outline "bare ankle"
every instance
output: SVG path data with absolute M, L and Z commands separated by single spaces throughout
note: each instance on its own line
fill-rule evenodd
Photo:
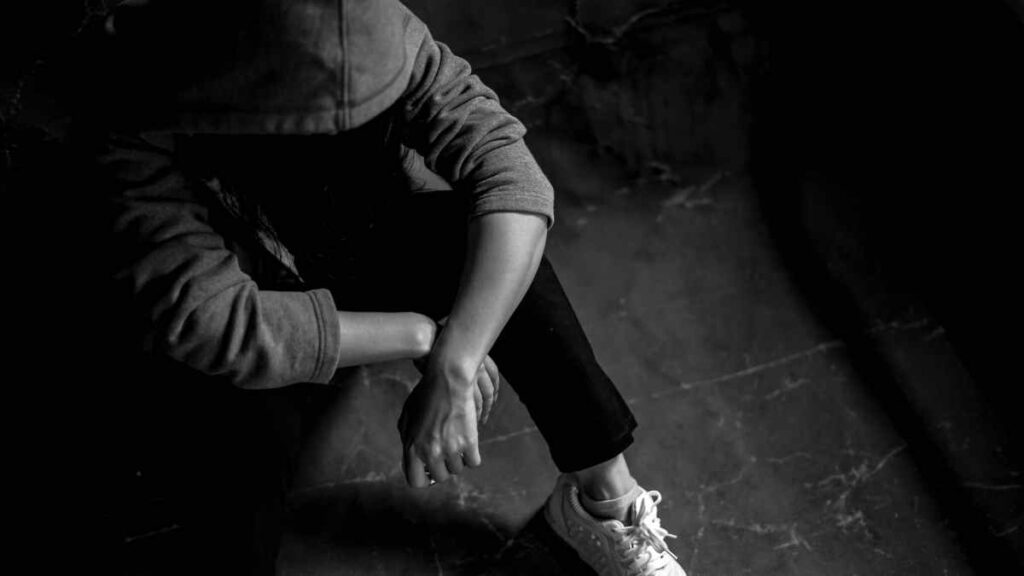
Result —
M 628 466 L 621 454 L 612 459 L 579 471 L 575 473 L 575 478 L 580 489 L 586 496 L 595 501 L 610 500 L 620 497 L 626 494 L 636 486 L 636 482 L 631 475 Z

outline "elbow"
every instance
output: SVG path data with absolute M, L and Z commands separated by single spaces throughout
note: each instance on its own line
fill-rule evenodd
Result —
M 231 375 L 229 382 L 236 388 L 244 390 L 266 390 L 279 388 L 287 386 L 291 384 L 290 382 L 282 381 L 270 377 L 271 372 L 267 370 L 256 370 L 248 373 L 238 372 Z

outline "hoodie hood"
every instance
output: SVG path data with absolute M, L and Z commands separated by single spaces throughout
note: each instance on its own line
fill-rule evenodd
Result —
M 104 98 L 118 121 L 138 129 L 195 133 L 252 134 L 332 134 L 357 128 L 395 104 L 409 88 L 417 56 L 428 33 L 425 25 L 396 0 L 128 0 L 112 12 L 104 25 L 105 60 L 115 95 Z

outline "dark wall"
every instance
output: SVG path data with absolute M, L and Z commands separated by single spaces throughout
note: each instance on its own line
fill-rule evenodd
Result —
M 429 24 L 435 36 L 469 60 L 485 80 L 497 89 L 507 107 L 533 126 L 569 129 L 575 138 L 588 138 L 639 172 L 649 163 L 724 165 L 738 169 L 746 163 L 745 89 L 757 65 L 758 44 L 736 2 L 717 0 L 640 0 L 543 2 L 539 1 L 457 2 L 450 0 L 410 0 L 407 4 Z M 65 110 L 53 101 L 56 94 L 69 91 L 55 86 L 47 75 L 56 59 L 68 49 L 70 39 L 90 17 L 96 18 L 105 7 L 102 0 L 30 5 L 29 9 L 3 19 L 18 29 L 0 76 L 0 109 L 7 125 L 17 129 L 13 141 L 63 135 Z M 3 147 L 9 154 L 14 144 L 9 134 Z
M 877 2 L 792 4 L 788 11 L 759 7 L 755 19 L 771 37 L 770 73 L 760 79 L 753 93 L 752 169 L 768 220 L 775 222 L 781 244 L 791 253 L 804 253 L 792 263 L 796 270 L 813 268 L 816 257 L 837 265 L 844 260 L 860 260 L 855 277 L 873 274 L 882 278 L 885 293 L 916 295 L 944 327 L 965 363 L 997 406 L 1010 406 L 1017 387 L 1008 382 L 1016 352 L 1003 335 L 1013 321 L 1020 286 L 1016 276 L 1021 215 L 1011 207 L 1024 189 L 1024 104 L 1024 11 L 1018 1 L 981 2 Z M 838 235 L 852 234 L 858 255 L 827 252 L 843 245 Z M 835 306 L 835 300 L 818 301 L 826 316 Z
M 769 71 L 752 88 L 750 171 L 765 222 L 772 232 L 781 259 L 822 326 L 844 342 L 846 353 L 864 385 L 906 440 L 915 462 L 945 508 L 945 520 L 979 573 L 1002 573 L 1021 562 L 1021 539 L 1010 545 L 992 538 L 964 496 L 956 493 L 957 479 L 906 390 L 906 378 L 874 339 L 866 336 L 881 307 L 897 305 L 915 316 L 934 320 L 973 378 L 971 393 L 982 398 L 991 417 L 982 424 L 994 432 L 976 450 L 1014 471 L 1024 465 L 1024 424 L 1019 415 L 1016 338 L 1008 336 L 1017 322 L 1021 286 L 1018 277 L 1021 214 L 1012 207 L 1024 187 L 1024 11 L 1018 1 L 906 2 L 807 3 L 758 7 L 751 17 L 770 39 Z
M 748 25 L 739 2 L 707 0 L 647 0 L 473 3 L 417 0 L 410 3 L 432 26 L 436 35 L 472 61 L 484 79 L 496 87 L 510 108 L 533 126 L 570 130 L 575 138 L 588 138 L 635 171 L 643 171 L 649 163 L 741 167 L 746 163 L 746 90 L 751 76 L 757 72 L 759 50 L 764 51 Z

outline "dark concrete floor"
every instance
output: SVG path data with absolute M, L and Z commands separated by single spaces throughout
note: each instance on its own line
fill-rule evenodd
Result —
M 984 331 L 959 331 L 885 276 L 863 245 L 864 228 L 851 223 L 844 198 L 810 193 L 815 202 L 787 206 L 803 212 L 830 279 L 847 290 L 861 318 L 856 325 L 824 319 L 822 301 L 792 258 L 778 251 L 764 209 L 766 190 L 741 173 L 727 174 L 706 189 L 686 191 L 683 185 L 711 181 L 715 168 L 675 176 L 656 166 L 645 180 L 630 180 L 609 161 L 574 142 L 545 137 L 536 130 L 531 145 L 558 188 L 558 219 L 547 250 L 606 369 L 629 400 L 641 424 L 627 458 L 643 486 L 663 492 L 662 523 L 679 538 L 670 543 L 690 575 L 1012 574 L 1024 555 L 1024 472 L 1006 406 L 992 406 L 993 383 L 978 387 L 953 349 Z M 922 246 L 943 235 L 932 260 L 977 264 L 924 280 L 937 285 L 960 273 L 955 289 L 1012 268 L 1010 246 L 1019 227 L 1016 212 L 1000 208 L 1019 183 L 1019 131 L 1006 112 L 1019 111 L 1018 54 L 1008 29 L 975 26 L 965 3 L 921 11 L 945 26 L 892 3 L 859 3 L 853 11 L 822 3 L 798 3 L 800 10 L 765 9 L 785 24 L 772 36 L 780 106 L 761 113 L 780 124 L 760 149 L 778 147 L 774 159 L 800 163 L 818 155 L 869 185 L 887 180 L 896 165 L 908 192 L 881 243 L 898 238 L 901 218 L 917 221 L 906 234 L 925 232 Z M 485 465 L 450 484 L 415 492 L 402 484 L 395 418 L 416 375 L 408 365 L 369 367 L 339 386 L 327 419 L 303 456 L 280 558 L 280 574 L 586 574 L 536 516 L 557 475 L 541 438 L 508 386 L 482 436 Z M 639 44 L 673 48 L 666 60 L 625 59 L 616 83 L 562 74 L 561 61 L 531 62 L 549 58 L 548 36 L 529 39 L 532 57 L 492 49 L 493 29 L 464 23 L 468 13 L 485 13 L 504 29 L 513 11 L 416 1 L 473 54 L 492 65 L 488 84 L 509 84 L 513 111 L 527 119 L 552 116 L 548 94 L 559 81 L 577 95 L 562 102 L 586 112 L 591 138 L 640 165 L 648 157 L 729 159 L 735 146 L 731 122 L 703 121 L 739 101 L 690 110 L 694 97 L 717 92 L 690 80 L 693 70 L 719 70 L 731 63 L 706 66 L 706 27 L 673 26 L 661 35 L 642 29 Z M 61 35 L 50 6 L 18 53 L 28 56 L 3 79 L 4 119 L 36 124 L 47 107 L 22 94 L 24 68 L 38 68 L 39 47 Z M 151 521 L 125 543 L 128 574 L 166 574 L 176 535 L 173 510 L 140 510 Z M 20 157 L 27 189 L 71 190 L 65 199 L 88 197 L 61 179 L 49 147 L 36 157 L 3 138 L 2 165 Z M 22 306 L 45 332 L 24 341 L 49 341 L 67 317 L 41 322 L 37 313 L 67 299 L 67 278 L 88 278 L 89 254 L 72 274 L 29 251 L 44 279 L 61 272 L 46 306 Z M 967 316 L 1013 326 L 997 280 L 964 292 Z M 631 11 L 650 2 L 571 2 L 576 22 L 600 29 L 630 20 Z M 565 23 L 565 3 L 517 2 L 521 35 Z M 994 352 L 972 358 L 1009 388 L 1016 377 L 1015 355 L 1006 353 L 998 370 L 976 360 L 1001 356 Z M 748 39 L 726 20 L 717 37 L 734 56 Z M 88 490 L 68 490 L 62 468 L 59 491 L 107 505 Z M 792 86 L 784 80 L 787 47 L 796 55 Z M 42 460 L 69 453 L 64 435 L 53 451 L 37 451 Z M 924 206 L 949 196 L 931 226 Z M 984 334 L 976 349 L 996 340 L 1015 350 L 1015 339 Z M 66 388 L 45 393 L 78 410 Z M 888 188 L 875 195 L 874 210 L 891 207 Z M 795 132 L 804 146 L 788 150 L 781 142 Z M 973 217 L 974 226 L 956 226 L 962 213 Z M 60 512 L 61 523 L 88 517 Z M 33 206 L 10 214 L 52 212 Z M 96 425 L 92 415 L 73 435 Z M 39 513 L 49 536 L 52 516 Z M 509 69 L 494 62 L 528 60 Z M 45 563 L 61 555 L 47 548 Z
M 683 191 L 656 179 L 627 182 L 604 162 L 573 145 L 536 138 L 533 144 L 551 177 L 565 191 L 547 249 L 602 362 L 641 422 L 636 442 L 625 454 L 640 484 L 665 495 L 660 511 L 665 527 L 679 538 L 670 543 L 690 575 L 871 575 L 894 574 L 963 575 L 975 573 L 939 500 L 919 451 L 877 396 L 843 340 L 829 334 L 809 310 L 776 254 L 744 174 L 725 174 L 707 189 Z M 342 389 L 327 423 L 305 454 L 279 562 L 280 574 L 550 574 L 587 573 L 554 539 L 537 514 L 558 474 L 538 433 L 510 387 L 506 386 L 490 422 L 482 431 L 484 466 L 446 485 L 419 492 L 404 487 L 395 421 L 415 374 L 409 366 L 389 365 L 365 369 Z M 961 492 L 981 511 L 992 538 L 1021 550 L 1023 471 L 1012 469 L 987 431 L 985 409 L 940 326 L 903 295 L 878 293 L 868 277 L 854 282 L 876 315 L 864 334 L 886 358 L 926 428 L 924 433 L 954 470 Z

